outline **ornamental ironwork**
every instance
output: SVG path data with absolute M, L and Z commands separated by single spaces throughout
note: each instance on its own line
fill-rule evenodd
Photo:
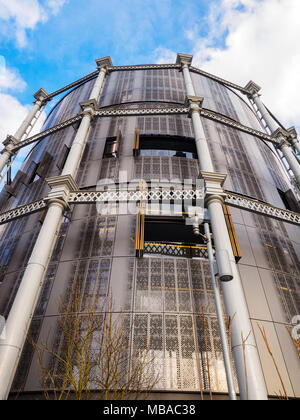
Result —
M 168 202 L 201 200 L 205 197 L 202 189 L 178 189 L 172 190 L 155 188 L 157 189 L 138 190 L 134 191 L 122 190 L 92 191 L 73 191 L 69 193 L 68 204 L 79 204 L 131 202 L 159 202 L 168 201 Z M 225 203 L 230 206 L 249 211 L 261 215 L 276 219 L 280 221 L 300 226 L 300 213 L 294 212 L 276 207 L 272 205 L 243 195 L 230 192 L 226 192 Z M 29 215 L 42 210 L 47 207 L 47 197 L 5 212 L 0 215 L 0 225 L 10 222 L 21 217 Z
M 145 242 L 144 247 L 144 254 L 156 254 L 173 257 L 194 258 L 199 258 L 208 259 L 208 254 L 207 247 L 203 246 L 200 246 L 175 243 L 159 242 L 160 243 L 154 242 Z

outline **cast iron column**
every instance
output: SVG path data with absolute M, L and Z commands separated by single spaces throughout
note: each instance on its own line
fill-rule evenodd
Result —
M 187 94 L 190 107 L 190 113 L 192 120 L 196 143 L 200 169 L 201 173 L 206 185 L 206 203 L 209 213 L 216 252 L 227 253 L 232 271 L 233 279 L 227 282 L 222 281 L 222 290 L 227 317 L 234 318 L 232 325 L 232 339 L 231 343 L 237 374 L 241 399 L 247 399 L 247 386 L 249 399 L 254 400 L 267 400 L 267 392 L 254 336 L 239 274 L 234 257 L 223 210 L 224 195 L 223 184 L 226 178 L 226 175 L 215 173 L 200 115 L 203 98 L 196 98 L 193 86 L 189 72 L 189 67 L 193 57 L 183 54 L 178 54 L 177 63 L 182 65 Z M 248 336 L 248 339 L 245 344 L 245 353 L 247 372 L 247 380 L 245 373 L 243 342 Z M 218 266 L 219 272 L 223 272 L 223 267 Z
M 46 216 L 36 242 L 6 323 L 6 339 L 0 341 L 0 400 L 6 399 L 9 393 L 30 325 L 43 284 L 44 279 L 62 221 L 63 215 L 68 206 L 68 196 L 71 191 L 78 189 L 74 181 L 88 137 L 90 126 L 107 71 L 107 67 L 111 65 L 110 57 L 106 57 L 97 61 L 98 67 L 102 66 L 95 84 L 98 88 L 93 90 L 89 101 L 81 103 L 84 114 L 83 118 L 74 140 L 61 176 L 55 177 L 47 180 L 51 190 L 48 197 L 48 208 Z
M 292 149 L 291 144 L 287 140 L 289 137 L 289 133 L 282 129 L 269 113 L 260 98 L 260 94 L 258 92 L 262 89 L 252 81 L 250 81 L 245 88 L 251 92 L 250 98 L 252 98 L 262 116 L 266 123 L 273 137 L 277 138 L 278 134 L 278 130 L 287 133 L 284 135 L 285 141 L 280 141 L 276 147 L 280 150 L 288 163 L 291 170 L 299 187 L 300 187 L 300 164 L 297 158 Z M 297 150 L 300 151 L 300 146 L 297 146 Z

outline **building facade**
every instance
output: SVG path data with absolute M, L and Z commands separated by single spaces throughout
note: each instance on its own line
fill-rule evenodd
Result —
M 250 333 L 248 368 L 250 390 L 257 365 L 269 397 L 283 393 L 281 382 L 258 327 L 264 327 L 289 397 L 300 397 L 300 365 L 297 351 L 288 333 L 293 318 L 300 313 L 300 227 L 297 188 L 300 184 L 299 143 L 268 112 L 259 99 L 259 87 L 252 82 L 244 88 L 192 67 L 190 56 L 179 54 L 175 65 L 113 66 L 109 58 L 97 60 L 99 70 L 65 89 L 67 93 L 49 113 L 41 134 L 33 138 L 10 138 L 2 155 L 10 158 L 26 141 L 32 145 L 22 167 L 13 180 L 7 183 L 1 194 L 1 214 L 10 214 L 1 227 L 0 258 L 0 314 L 6 319 L 19 319 L 16 302 L 22 302 L 21 286 L 29 275 L 39 283 L 43 279 L 42 286 L 30 291 L 27 283 L 26 290 L 31 296 L 26 302 L 31 300 L 30 334 L 39 342 L 47 337 L 58 352 L 63 340 L 57 330 L 59 298 L 67 299 L 79 275 L 82 282 L 82 309 L 95 289 L 101 298 L 112 292 L 116 312 L 123 311 L 134 325 L 130 338 L 133 348 L 146 341 L 154 359 L 153 372 L 161 374 L 153 392 L 160 398 L 198 398 L 200 389 L 226 395 L 228 391 L 209 263 L 205 242 L 187 222 L 187 207 L 170 196 L 164 196 L 164 191 L 193 189 L 199 179 L 206 181 L 205 204 L 210 221 L 216 250 L 230 247 L 229 256 L 234 276 L 240 285 L 221 284 L 227 316 L 238 313 L 233 340 L 239 341 L 242 331 L 245 337 Z M 12 393 L 30 393 L 42 391 L 37 359 L 31 344 L 25 342 L 11 389 Z M 154 202 L 129 206 L 125 203 L 108 204 L 92 198 L 92 193 L 127 187 L 139 191 L 160 191 Z M 240 343 L 232 346 L 236 365 L 235 389 L 240 393 L 244 369 Z M 287 211 L 282 215 L 255 208 L 255 203 Z M 43 91 L 36 104 L 39 109 L 52 97 Z M 221 207 L 226 225 L 225 237 L 219 214 Z M 15 216 L 8 212 L 19 207 L 25 209 Z M 39 247 L 42 235 L 50 240 Z M 200 316 L 205 311 L 205 332 Z M 70 194 L 75 191 L 77 195 L 70 200 Z M 194 206 L 194 196 L 188 204 Z M 222 242 L 227 234 L 229 242 Z

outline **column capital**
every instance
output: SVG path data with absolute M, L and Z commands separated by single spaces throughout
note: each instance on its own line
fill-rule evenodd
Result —
M 76 183 L 71 175 L 63 175 L 45 179 L 47 183 L 50 186 L 51 190 L 48 195 L 47 199 L 48 203 L 57 202 L 61 204 L 67 209 L 69 208 L 68 200 L 70 192 L 75 191 L 79 189 Z
M 205 182 L 205 197 L 206 205 L 209 201 L 213 200 L 217 200 L 223 202 L 226 195 L 225 191 L 223 187 L 224 184 L 227 177 L 227 175 L 213 172 L 200 171 L 201 175 Z
M 102 58 L 96 59 L 97 68 L 100 69 L 98 70 L 105 69 L 107 72 L 111 66 L 112 68 L 113 66 L 113 64 L 110 56 L 107 56 Z
M 40 89 L 33 95 L 36 100 L 35 103 L 39 101 L 43 103 L 43 102 L 47 101 L 48 94 L 45 89 L 42 88 Z
M 287 131 L 289 135 L 289 140 L 290 144 L 294 146 L 296 144 L 298 144 L 297 133 L 297 132 L 294 126 L 293 126 L 288 129 L 287 130 Z
M 280 127 L 278 127 L 272 134 L 272 138 L 273 136 L 276 140 L 277 139 L 279 149 L 280 148 L 286 146 L 290 146 L 289 139 L 290 135 L 289 132 Z
M 94 117 L 94 113 L 99 109 L 98 106 L 97 101 L 94 99 L 89 99 L 89 100 L 81 102 L 80 101 L 80 105 L 84 115 L 89 115 L 93 118 Z
M 293 126 L 289 128 L 288 127 L 287 131 L 289 134 L 291 139 L 296 139 L 297 141 L 297 132 L 294 126 Z
M 189 67 L 191 66 L 193 58 L 193 56 L 188 54 L 179 53 L 177 54 L 176 65 L 180 65 L 182 67 L 186 66 Z
M 6 139 L 5 140 L 4 142 L 3 140 L 3 144 L 6 148 L 8 146 L 12 146 L 12 147 L 16 146 L 19 142 L 14 136 L 10 135 L 8 135 Z
M 259 94 L 257 93 L 260 92 L 261 88 L 261 87 L 251 80 L 252 81 L 249 81 L 247 85 L 246 84 L 245 89 L 249 91 L 251 95 Z
M 9 134 L 5 140 L 2 144 L 5 146 L 0 153 L 1 154 L 8 153 L 10 157 L 14 155 L 15 154 L 14 149 L 14 147 L 18 145 L 19 141 L 13 136 Z
M 200 113 L 200 111 L 202 108 L 202 106 L 204 99 L 203 97 L 191 96 L 187 96 L 186 101 L 187 105 L 189 108 L 189 116 L 191 116 L 193 112 L 197 112 Z

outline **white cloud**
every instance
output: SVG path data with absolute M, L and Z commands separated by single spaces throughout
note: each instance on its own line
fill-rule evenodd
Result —
M 300 27 L 299 23 L 300 11 L 300 0 L 219 0 L 213 2 L 210 8 L 210 12 L 205 21 L 208 30 L 206 38 L 200 36 L 200 29 L 195 25 L 185 32 L 185 37 L 194 44 L 191 52 L 194 56 L 193 65 L 207 71 L 244 86 L 249 80 L 253 80 L 262 87 L 262 100 L 285 126 L 293 125 L 300 126 L 300 110 L 299 103 L 300 81 Z M 158 62 L 169 58 L 166 62 L 174 62 L 171 51 L 166 55 L 162 49 L 162 54 L 156 58 Z
M 287 125 L 292 124 L 300 125 L 299 93 L 300 89 L 300 27 L 299 23 L 300 9 L 300 0 L 221 0 L 219 10 L 212 9 L 211 20 L 212 24 L 220 23 L 219 28 L 224 34 L 227 30 L 225 48 L 216 48 L 207 44 L 201 45 L 201 40 L 198 41 L 194 51 L 194 64 L 208 71 L 244 85 L 251 79 L 262 86 L 262 99 L 275 115 Z M 217 40 L 214 35 L 209 41 Z
M 0 56 L 0 92 L 6 91 L 10 89 L 12 89 L 16 91 L 22 91 L 26 88 L 27 84 L 26 83 L 18 74 L 17 70 L 13 69 L 9 69 L 6 67 L 5 60 L 3 56 Z
M 27 85 L 26 82 L 20 77 L 15 69 L 11 69 L 6 66 L 4 57 L 0 55 L 0 116 L 1 114 L 0 123 L 0 145 L 8 134 L 14 135 L 20 125 L 25 118 L 33 104 L 23 105 L 9 92 L 23 92 Z M 33 133 L 40 129 L 44 116 L 38 122 L 34 129 Z
M 22 122 L 25 118 L 29 110 L 29 107 L 23 105 L 15 98 L 11 95 L 3 93 L 0 93 L 0 113 L 1 117 L 0 124 L 0 139 L 3 141 L 9 133 L 10 134 L 14 135 L 18 127 Z
M 68 0 L 48 0 L 46 4 L 48 8 L 49 8 L 52 13 L 52 14 L 56 15 L 58 14 L 60 10 L 63 6 Z
M 34 30 L 38 23 L 44 23 L 49 19 L 51 15 L 57 15 L 61 8 L 68 0 L 0 0 L 0 13 L 1 31 L 2 35 L 9 37 L 15 37 L 18 46 L 22 48 L 27 45 L 27 32 L 30 30 Z
M 159 47 L 155 49 L 153 53 L 154 60 L 157 64 L 174 63 L 175 63 L 176 59 L 176 53 L 169 49 L 163 47 Z

